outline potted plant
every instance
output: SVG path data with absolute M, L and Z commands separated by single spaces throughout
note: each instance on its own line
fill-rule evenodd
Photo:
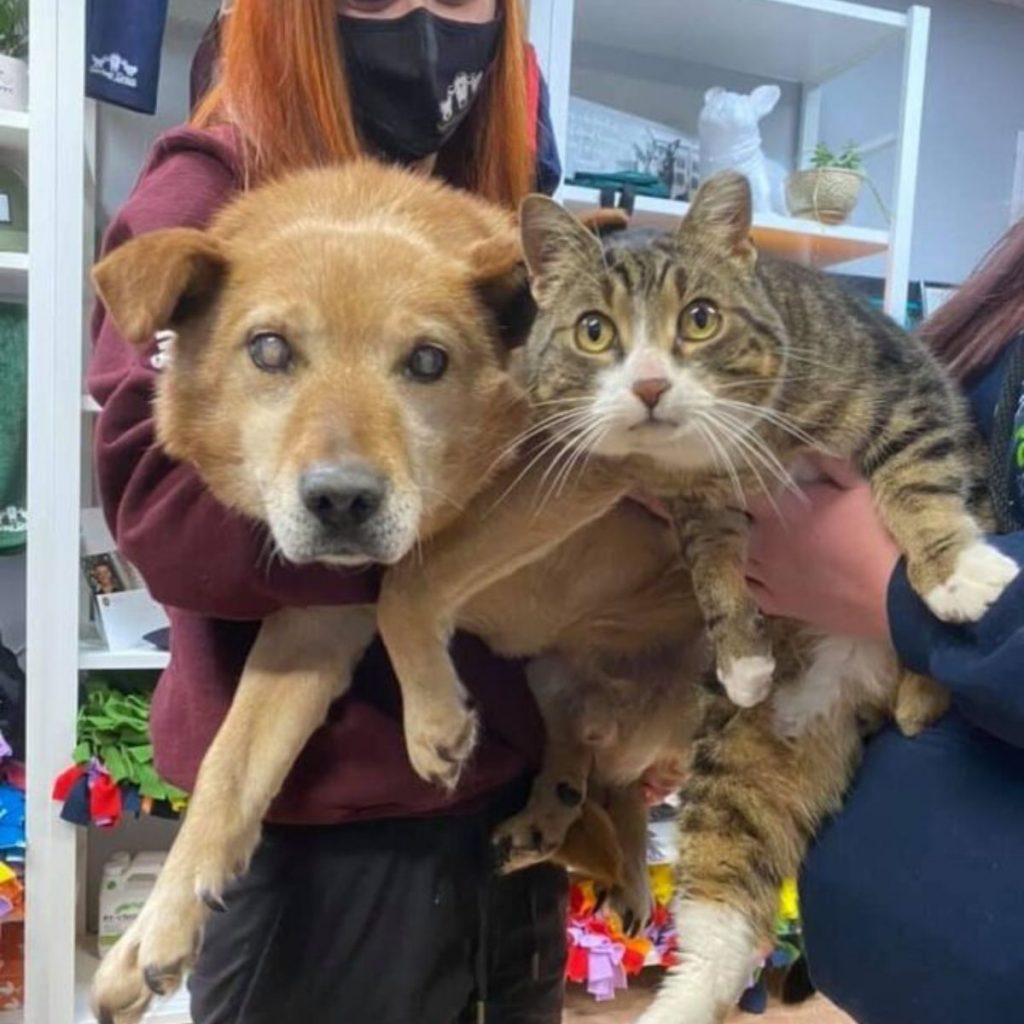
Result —
M 28 82 L 28 66 L 26 60 L 28 49 L 28 15 L 27 0 L 0 0 L 0 109 L 27 110 Z
M 787 203 L 792 216 L 813 219 L 826 224 L 840 224 L 848 218 L 857 204 L 864 180 L 862 156 L 857 145 L 851 141 L 837 155 L 824 143 L 817 144 L 811 159 L 811 168 L 794 172 L 786 182 Z

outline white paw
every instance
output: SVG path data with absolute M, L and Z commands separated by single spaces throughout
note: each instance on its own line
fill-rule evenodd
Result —
M 984 541 L 979 540 L 964 549 L 958 557 L 953 574 L 942 584 L 932 589 L 924 598 L 928 606 L 939 619 L 948 622 L 974 622 L 980 619 L 1020 572 L 1019 566 L 1011 559 Z
M 774 659 L 766 656 L 756 655 L 742 657 L 733 661 L 725 670 L 719 665 L 718 676 L 732 702 L 740 707 L 749 708 L 761 703 L 769 694 L 775 667 Z

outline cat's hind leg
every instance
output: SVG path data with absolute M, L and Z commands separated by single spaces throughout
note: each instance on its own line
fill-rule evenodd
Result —
M 750 982 L 754 969 L 771 947 L 780 887 L 785 879 L 796 875 L 809 842 L 825 816 L 838 808 L 859 757 L 861 742 L 854 718 L 841 710 L 811 722 L 801 735 L 787 740 L 776 733 L 771 705 L 739 712 L 720 698 L 711 698 L 707 720 L 693 747 L 691 775 L 681 794 L 684 801 L 680 816 L 679 898 L 674 912 L 679 936 L 678 962 L 665 980 L 652 1007 L 640 1018 L 640 1024 L 721 1024 Z

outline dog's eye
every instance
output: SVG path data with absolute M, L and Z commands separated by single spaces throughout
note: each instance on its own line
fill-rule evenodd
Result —
M 268 332 L 255 335 L 249 342 L 248 346 L 251 359 L 258 368 L 269 373 L 280 373 L 289 369 L 292 363 L 292 351 L 287 341 L 280 335 Z
M 448 368 L 449 360 L 447 352 L 438 345 L 424 343 L 416 346 L 409 355 L 405 365 L 405 372 L 411 379 L 422 382 L 433 382 L 439 380 L 444 374 Z

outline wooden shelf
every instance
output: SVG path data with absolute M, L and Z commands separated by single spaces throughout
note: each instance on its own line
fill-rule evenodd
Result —
M 150 647 L 113 651 L 104 647 L 96 637 L 85 637 L 80 641 L 79 656 L 79 669 L 84 670 L 160 670 L 166 667 L 169 661 L 169 654 Z
M 74 1024 L 95 1024 L 95 1018 L 89 1006 L 89 990 L 93 976 L 99 964 L 99 957 L 95 954 L 96 944 L 95 935 L 79 938 L 76 953 L 75 1006 Z M 191 1024 L 188 990 L 184 984 L 175 994 L 165 999 L 156 1001 L 143 1020 L 143 1024 Z
M 768 214 L 755 217 L 754 240 L 767 251 L 788 259 L 819 268 L 829 267 L 886 251 L 889 245 L 889 235 L 884 231 L 843 225 L 832 227 L 808 220 Z M 667 230 L 674 229 L 688 210 L 688 204 L 679 201 L 639 196 L 636 200 L 633 224 Z M 597 207 L 597 190 L 566 184 L 558 194 L 568 208 L 576 212 Z

